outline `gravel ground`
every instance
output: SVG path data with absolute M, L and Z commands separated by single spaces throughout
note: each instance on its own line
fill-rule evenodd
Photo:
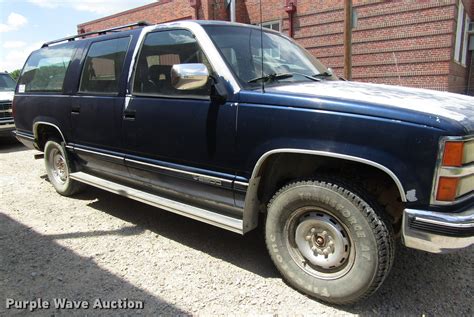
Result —
M 474 274 L 474 248 L 447 255 L 436 255 L 410 250 L 398 245 L 397 255 L 392 272 L 378 292 L 368 300 L 349 307 L 336 307 L 317 302 L 297 292 L 285 284 L 272 264 L 264 246 L 263 235 L 256 231 L 244 237 L 103 191 L 91 188 L 73 198 L 60 197 L 48 182 L 42 160 L 33 160 L 33 153 L 9 139 L 0 139 L 0 314 L 25 315 L 25 310 L 6 310 L 6 298 L 21 300 L 64 298 L 93 302 L 97 298 L 108 300 L 128 299 L 144 301 L 144 308 L 140 310 L 36 310 L 37 315 L 67 315 L 74 313 L 82 315 L 109 314 L 131 315 L 135 313 L 173 315 L 203 314 L 250 315 L 272 314 L 333 316 L 350 315 L 407 315 L 472 316 L 474 312 L 473 294 Z

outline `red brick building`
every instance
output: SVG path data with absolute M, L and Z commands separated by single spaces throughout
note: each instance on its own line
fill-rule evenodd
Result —
M 473 51 L 469 50 L 469 36 L 470 22 L 474 17 L 474 0 L 441 0 L 437 1 L 421 0 L 390 1 L 372 0 L 354 0 L 354 9 L 357 13 L 357 23 L 353 31 L 353 80 L 444 90 L 474 95 L 474 64 Z M 290 35 L 339 75 L 343 74 L 343 40 L 344 0 L 261 0 L 263 25 Z M 159 23 L 184 19 L 200 19 L 229 20 L 229 9 L 226 0 L 160 0 L 154 3 L 78 25 L 78 33 L 87 32 L 143 20 L 152 23 Z M 236 22 L 260 24 L 260 0 L 236 0 Z M 474 34 L 470 44 L 474 47 Z

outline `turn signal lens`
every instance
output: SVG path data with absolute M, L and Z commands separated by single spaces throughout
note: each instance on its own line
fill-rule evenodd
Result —
M 463 160 L 463 158 L 464 142 L 454 142 L 450 141 L 452 142 L 446 142 L 445 145 L 442 162 L 442 165 L 445 166 L 459 167 L 462 166 Z
M 440 177 L 439 180 L 436 199 L 439 201 L 454 201 L 456 198 L 459 179 L 458 178 L 446 177 Z

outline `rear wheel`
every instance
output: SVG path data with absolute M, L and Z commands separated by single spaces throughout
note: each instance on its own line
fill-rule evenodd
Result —
M 369 200 L 363 191 L 353 189 L 342 181 L 328 178 L 324 180 L 295 182 L 284 187 L 275 194 L 269 205 L 266 223 L 266 241 L 269 252 L 275 264 L 289 284 L 304 293 L 325 301 L 338 304 L 348 304 L 369 296 L 380 286 L 390 270 L 394 253 L 393 234 L 382 219 L 383 215 L 377 204 Z
M 49 180 L 59 194 L 66 196 L 73 195 L 83 188 L 82 184 L 70 178 L 71 168 L 70 162 L 68 159 L 66 152 L 61 144 L 56 140 L 48 140 L 45 145 L 44 150 L 44 157 L 45 165 Z

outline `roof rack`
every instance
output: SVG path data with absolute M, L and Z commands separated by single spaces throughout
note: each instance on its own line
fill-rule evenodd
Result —
M 91 35 L 103 35 L 107 33 L 108 32 L 118 31 L 119 30 L 136 26 L 146 26 L 153 25 L 145 21 L 140 21 L 134 23 L 123 25 L 101 30 L 78 34 L 76 35 L 67 37 L 52 41 L 44 43 L 41 48 L 47 47 L 52 44 L 68 41 L 68 42 L 73 41 L 77 38 L 80 38 L 85 37 Z

